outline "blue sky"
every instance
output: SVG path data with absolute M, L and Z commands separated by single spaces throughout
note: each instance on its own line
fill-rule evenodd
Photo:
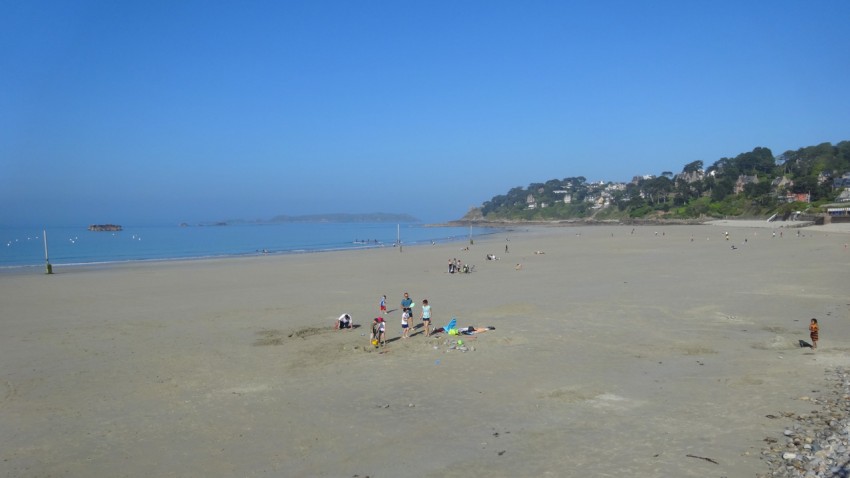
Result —
M 338 212 L 406 212 L 429 222 L 460 218 L 469 208 L 517 186 L 574 176 L 623 182 L 635 175 L 677 171 L 695 159 L 709 164 L 763 145 L 775 153 L 815 144 L 850 140 L 850 37 L 846 30 L 850 2 L 844 1 L 550 1 L 336 1 L 262 2 L 152 1 L 148 2 L 0 0 L 0 225 L 69 225 L 108 222 L 139 225 Z

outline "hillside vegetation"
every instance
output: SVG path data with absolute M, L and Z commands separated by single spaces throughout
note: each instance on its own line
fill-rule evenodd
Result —
M 825 143 L 783 153 L 775 157 L 769 148 L 759 147 L 732 158 L 721 158 L 705 169 L 702 160 L 685 164 L 679 173 L 664 171 L 657 175 L 637 176 L 629 183 L 600 182 L 589 183 L 581 176 L 550 180 L 512 189 L 506 193 L 495 196 L 470 212 L 464 219 L 499 221 L 506 220 L 544 221 L 593 218 L 598 220 L 647 219 L 689 219 L 710 217 L 788 215 L 795 211 L 819 213 L 819 206 L 845 198 L 850 191 L 850 142 L 843 141 L 835 145 Z

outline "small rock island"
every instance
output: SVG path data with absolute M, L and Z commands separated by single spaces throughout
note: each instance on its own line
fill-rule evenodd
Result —
M 123 229 L 121 225 L 109 224 L 93 224 L 88 227 L 88 231 L 104 232 L 102 231 L 122 231 Z

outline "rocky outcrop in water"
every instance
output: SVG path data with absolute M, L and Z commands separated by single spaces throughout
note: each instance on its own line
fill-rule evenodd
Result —
M 118 225 L 110 224 L 96 224 L 88 226 L 89 231 L 101 232 L 106 231 L 121 231 L 123 230 L 122 226 Z

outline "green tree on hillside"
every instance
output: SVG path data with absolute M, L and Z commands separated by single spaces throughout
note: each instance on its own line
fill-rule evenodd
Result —
M 610 185 L 589 184 L 584 176 L 575 176 L 532 183 L 526 188 L 516 187 L 483 203 L 481 210 L 482 216 L 515 219 L 549 219 L 585 217 L 593 213 L 605 218 L 616 218 L 618 212 L 621 216 L 642 217 L 657 212 L 669 212 L 678 217 L 696 217 L 702 215 L 716 215 L 763 214 L 788 210 L 789 206 L 784 204 L 786 192 L 811 193 L 811 200 L 821 202 L 833 199 L 841 192 L 833 190 L 832 181 L 850 170 L 850 142 L 843 141 L 833 146 L 829 143 L 787 151 L 776 157 L 766 147 L 757 147 L 732 158 L 722 157 L 699 174 L 705 165 L 701 159 L 683 165 L 682 174 L 674 176 L 671 171 L 664 171 L 659 176 L 635 181 L 616 188 Z M 615 207 L 605 212 L 592 208 L 587 199 L 591 193 L 595 199 L 606 196 Z M 735 194 L 735 184 L 743 175 L 756 182 L 744 185 L 742 193 Z M 530 210 L 526 201 L 530 194 L 538 206 Z M 562 201 L 566 192 L 572 201 L 567 205 Z M 792 182 L 777 182 L 773 180 L 784 176 Z M 802 206 L 795 203 L 794 210 L 801 210 Z
M 703 160 L 698 160 L 687 164 L 683 168 L 683 173 L 693 173 L 703 169 Z

